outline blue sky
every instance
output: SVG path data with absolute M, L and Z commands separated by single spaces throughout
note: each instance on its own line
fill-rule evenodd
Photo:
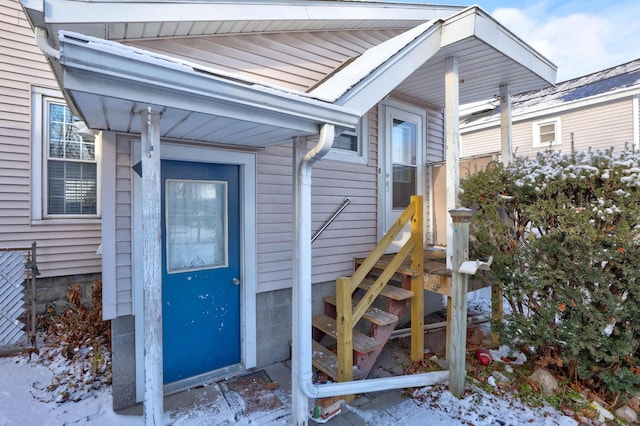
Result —
M 562 81 L 587 74 L 640 58 L 640 0 L 522 0 L 518 1 L 498 0 L 476 0 L 475 4 L 479 5 L 505 26 L 558 66 L 557 82 Z M 471 5 L 475 2 L 436 0 L 403 0 L 409 2 L 462 5 Z

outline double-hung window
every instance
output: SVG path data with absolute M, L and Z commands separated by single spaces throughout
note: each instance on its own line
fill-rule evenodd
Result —
M 533 148 L 549 148 L 553 146 L 561 144 L 561 139 L 560 118 L 534 122 L 532 126 L 533 140 Z
M 33 104 L 34 109 L 33 124 L 33 168 L 32 172 L 33 194 L 33 202 L 32 215 L 34 220 L 59 219 L 95 219 L 100 217 L 99 188 L 99 145 L 97 139 L 78 118 L 74 116 L 63 100 L 47 89 L 34 89 Z
M 367 114 L 360 120 L 356 129 L 345 131 L 335 136 L 331 150 L 327 153 L 326 158 L 335 160 L 359 163 L 367 163 L 367 134 L 366 130 Z

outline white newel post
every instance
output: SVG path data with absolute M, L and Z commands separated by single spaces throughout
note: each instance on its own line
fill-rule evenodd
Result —
M 161 196 L 159 115 L 149 109 L 141 113 L 142 159 L 142 193 L 143 273 L 144 373 L 144 421 L 147 426 L 163 424 L 163 359 L 162 336 L 162 298 L 161 241 Z

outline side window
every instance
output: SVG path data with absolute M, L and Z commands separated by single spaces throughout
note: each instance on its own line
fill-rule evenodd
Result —
M 34 89 L 33 96 L 32 178 L 32 220 L 59 219 L 94 219 L 100 217 L 99 170 L 99 142 L 93 133 L 89 131 L 80 119 L 74 116 L 63 100 L 47 89 Z
M 551 120 L 539 121 L 532 124 L 533 143 L 533 147 L 538 148 L 549 148 L 549 147 L 561 144 L 561 140 L 560 119 L 553 119 Z
M 327 152 L 326 158 L 334 160 L 366 164 L 368 160 L 367 154 L 368 142 L 366 129 L 367 117 L 367 113 L 361 118 L 355 131 L 346 131 L 335 136 L 332 148 L 328 154 Z

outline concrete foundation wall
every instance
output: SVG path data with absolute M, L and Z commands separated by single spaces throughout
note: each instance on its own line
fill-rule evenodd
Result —
M 39 278 L 36 279 L 36 314 L 40 315 L 46 312 L 49 307 L 55 307 L 58 313 L 68 307 L 67 298 L 67 290 L 76 283 L 80 284 L 81 301 L 87 306 L 91 299 L 92 286 L 95 281 L 101 279 L 101 274 L 85 274 L 68 276 Z
M 257 367 L 261 368 L 273 363 L 290 359 L 290 348 L 289 343 L 292 338 L 292 296 L 291 289 L 284 289 L 256 294 L 257 358 Z M 123 316 L 112 320 L 112 373 L 113 409 L 118 411 L 135 405 L 135 372 L 135 329 L 133 316 Z M 323 296 L 335 294 L 335 281 L 313 284 L 312 301 L 312 314 L 318 314 L 324 312 Z M 442 297 L 428 292 L 425 296 L 425 314 L 440 310 L 444 308 Z M 408 321 L 409 316 L 408 312 L 400 322 Z
M 124 316 L 111 320 L 112 340 L 112 407 L 116 411 L 131 407 L 136 404 L 136 378 L 135 355 L 135 334 L 134 317 L 130 315 Z

